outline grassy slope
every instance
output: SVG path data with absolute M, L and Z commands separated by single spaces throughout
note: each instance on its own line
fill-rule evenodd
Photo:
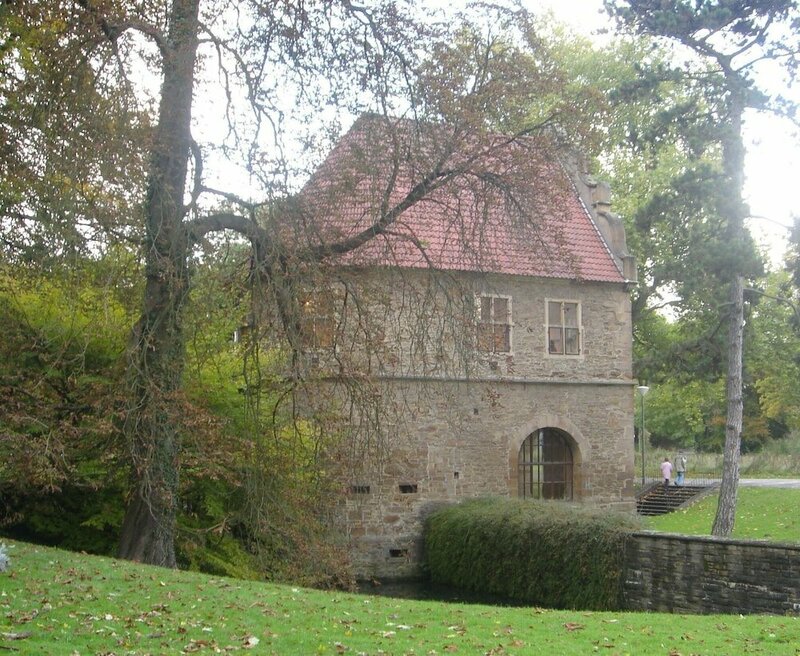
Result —
M 452 604 L 352 595 L 209 577 L 194 573 L 172 571 L 11 542 L 12 571 L 0 575 L 0 650 L 10 653 L 51 655 L 216 653 L 291 654 L 559 654 L 733 654 L 795 655 L 800 641 L 800 618 L 752 616 L 676 616 L 660 614 L 598 613 Z
M 739 489 L 736 518 L 733 537 L 744 539 L 765 539 L 784 542 L 800 542 L 800 489 L 790 489 L 743 487 Z M 713 493 L 687 508 L 667 515 L 648 519 L 648 528 L 659 531 L 681 533 L 693 535 L 710 535 L 711 529 L 716 511 L 718 495 Z

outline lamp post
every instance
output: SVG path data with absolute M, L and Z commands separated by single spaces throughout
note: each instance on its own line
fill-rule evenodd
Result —
M 641 385 L 636 388 L 641 397 L 641 432 L 640 436 L 641 454 L 642 466 L 641 464 L 642 474 L 642 490 L 645 486 L 645 410 L 644 397 L 650 391 L 648 386 Z

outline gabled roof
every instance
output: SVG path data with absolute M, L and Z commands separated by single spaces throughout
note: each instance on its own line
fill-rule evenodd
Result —
M 422 130 L 407 121 L 392 121 L 379 117 L 361 117 L 335 147 L 302 192 L 304 230 L 316 247 L 323 250 L 359 236 L 365 242 L 347 253 L 334 249 L 332 254 L 343 264 L 358 266 L 391 266 L 480 272 L 621 283 L 625 279 L 570 178 L 555 156 L 540 141 L 531 137 L 512 139 L 496 135 L 474 137 L 440 127 Z

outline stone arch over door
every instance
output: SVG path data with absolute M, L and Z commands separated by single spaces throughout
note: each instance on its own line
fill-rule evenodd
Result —
M 527 424 L 513 436 L 509 444 L 509 492 L 511 496 L 525 496 L 522 492 L 523 484 L 530 486 L 530 480 L 525 480 L 526 473 L 539 477 L 542 484 L 539 488 L 542 498 L 563 498 L 571 500 L 581 500 L 586 494 L 587 483 L 584 473 L 584 465 L 591 458 L 591 448 L 579 429 L 570 421 L 558 415 L 542 415 Z M 563 480 L 568 469 L 571 475 L 571 481 Z M 537 471 L 532 473 L 531 467 L 535 467 Z M 547 462 L 548 458 L 553 459 L 551 463 Z

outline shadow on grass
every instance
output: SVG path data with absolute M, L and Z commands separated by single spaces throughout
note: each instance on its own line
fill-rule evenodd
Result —
M 516 607 L 525 607 L 531 604 L 500 596 L 457 589 L 423 580 L 409 580 L 407 581 L 389 581 L 381 583 L 375 583 L 368 581 L 359 582 L 357 590 L 359 594 L 423 601 L 431 601 L 468 604 Z

